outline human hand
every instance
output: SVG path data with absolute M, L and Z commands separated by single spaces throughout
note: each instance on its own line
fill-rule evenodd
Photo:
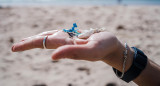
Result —
M 12 47 L 12 51 L 15 52 L 19 51 L 23 51 L 35 48 L 43 48 L 43 40 L 45 36 L 49 36 L 48 37 L 46 41 L 46 45 L 47 49 L 54 49 L 60 46 L 68 44 L 73 44 L 73 40 L 69 38 L 69 35 L 68 34 L 63 32 L 63 31 L 54 30 L 52 31 L 48 31 L 41 33 L 40 34 L 29 37 L 23 39 L 19 42 L 14 44 Z
M 49 49 L 57 49 L 53 52 L 52 56 L 52 59 L 55 60 L 61 59 L 63 58 L 67 58 L 79 60 L 83 60 L 96 61 L 104 59 L 116 54 L 119 47 L 119 42 L 115 36 L 112 33 L 108 32 L 104 32 L 96 33 L 92 35 L 88 38 L 87 39 L 69 38 L 69 35 L 66 33 L 62 31 L 53 30 L 53 31 L 44 32 L 40 34 L 30 37 L 24 39 L 20 42 L 13 45 L 12 50 L 14 52 L 18 51 L 22 51 L 31 49 L 36 48 L 43 48 L 43 43 L 42 43 L 45 36 L 49 36 L 48 37 L 46 41 L 46 47 Z

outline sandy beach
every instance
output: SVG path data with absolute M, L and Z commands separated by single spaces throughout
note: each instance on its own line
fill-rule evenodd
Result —
M 35 49 L 27 51 L 21 52 L 11 52 L 11 48 L 12 44 L 19 41 L 23 38 L 37 34 L 45 31 L 57 29 L 67 29 L 73 26 L 71 25 L 76 22 L 80 30 L 81 29 L 98 28 L 105 27 L 109 31 L 114 33 L 121 41 L 123 43 L 127 42 L 129 46 L 135 46 L 143 50 L 147 56 L 158 64 L 160 64 L 160 10 L 160 6 L 73 6 L 49 6 L 29 7 L 25 7 L 22 6 L 18 7 L 0 7 L 0 86 L 138 86 L 132 82 L 127 83 L 117 78 L 113 71 L 111 67 L 100 61 L 95 62 L 81 61 L 77 61 L 68 59 L 64 59 L 57 61 L 51 61 L 51 55 L 54 50 L 49 50 Z

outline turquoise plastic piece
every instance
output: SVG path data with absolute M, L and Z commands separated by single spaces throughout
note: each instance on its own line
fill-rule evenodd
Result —
M 75 36 L 79 36 L 77 35 L 82 34 L 77 31 L 79 30 L 74 28 L 77 28 L 77 24 L 75 23 L 73 23 L 73 27 L 70 29 L 69 30 L 63 29 L 63 31 L 68 33 L 71 37 Z

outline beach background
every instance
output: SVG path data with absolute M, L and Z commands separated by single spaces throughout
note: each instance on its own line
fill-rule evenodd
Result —
M 115 5 L 119 4 L 128 5 L 160 5 L 160 0 L 1 0 L 0 3 L 2 5 Z
M 45 4 L 45 0 L 0 0 L 0 86 L 138 86 L 132 82 L 127 83 L 117 78 L 113 71 L 111 67 L 102 62 L 98 61 L 97 62 L 79 61 L 67 59 L 63 59 L 58 61 L 51 61 L 51 55 L 54 50 L 49 50 L 35 49 L 22 52 L 11 52 L 11 48 L 12 44 L 19 41 L 23 38 L 37 34 L 45 31 L 57 29 L 64 29 L 72 27 L 72 24 L 76 22 L 80 30 L 81 29 L 98 28 L 105 27 L 109 31 L 115 34 L 121 41 L 123 43 L 127 42 L 129 46 L 135 46 L 143 50 L 148 57 L 155 62 L 160 65 L 160 8 L 159 4 L 153 5 L 154 1 L 158 2 L 160 0 L 153 0 L 153 2 L 149 4 L 143 3 L 139 3 L 135 1 L 136 4 L 127 4 L 119 3 L 117 0 L 116 3 L 107 5 L 105 1 L 101 4 L 95 4 L 91 1 L 100 2 L 106 0 L 86 0 L 90 3 L 83 2 L 76 0 L 72 3 L 73 0 L 69 0 L 68 2 L 63 0 L 61 2 L 54 4 L 53 1 L 49 0 Z M 84 4 L 78 4 L 78 2 L 83 3 Z M 44 1 L 43 4 L 39 2 Z M 46 4 L 50 1 L 52 1 L 48 4 Z M 64 4 L 70 2 L 69 4 Z

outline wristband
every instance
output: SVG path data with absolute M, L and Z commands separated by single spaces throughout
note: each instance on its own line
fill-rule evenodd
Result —
M 132 47 L 132 48 L 134 51 L 134 55 L 133 62 L 130 68 L 125 72 L 123 77 L 121 79 L 125 81 L 125 82 L 129 82 L 133 80 L 140 75 L 140 74 L 145 68 L 147 64 L 147 56 L 140 50 L 135 47 Z M 114 68 L 113 69 L 116 74 L 116 70 L 117 72 L 117 76 L 121 75 L 122 73 L 121 72 Z

